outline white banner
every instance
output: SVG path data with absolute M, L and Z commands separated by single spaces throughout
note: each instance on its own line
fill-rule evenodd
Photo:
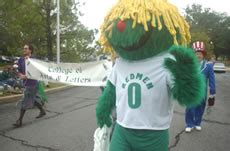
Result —
M 58 82 L 72 85 L 81 86 L 105 86 L 107 78 L 111 71 L 112 67 L 112 62 L 105 60 L 93 62 L 81 63 L 61 63 L 59 64 L 46 62 L 39 60 L 30 58 L 26 60 L 26 76 L 30 79 L 34 79 L 43 81 Z

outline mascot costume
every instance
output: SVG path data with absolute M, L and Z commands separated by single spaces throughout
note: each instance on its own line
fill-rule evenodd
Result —
M 96 112 L 97 122 L 100 127 L 106 126 L 112 127 L 111 111 L 115 108 L 117 116 L 109 151 L 167 151 L 169 142 L 168 130 L 172 119 L 173 111 L 173 99 L 183 106 L 194 106 L 199 104 L 201 99 L 204 95 L 205 89 L 204 78 L 199 69 L 199 63 L 192 49 L 185 47 L 189 43 L 191 38 L 188 25 L 184 18 L 180 15 L 176 7 L 165 0 L 119 0 L 106 17 L 102 26 L 100 41 L 105 51 L 110 52 L 112 56 L 117 56 L 114 66 L 110 75 L 105 89 L 96 106 Z

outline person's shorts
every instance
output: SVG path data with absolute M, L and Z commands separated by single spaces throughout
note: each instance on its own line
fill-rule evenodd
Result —
M 169 138 L 168 131 L 169 130 L 141 130 L 125 128 L 116 123 L 114 131 L 112 135 L 112 138 L 110 146 L 110 151 L 168 151 Z

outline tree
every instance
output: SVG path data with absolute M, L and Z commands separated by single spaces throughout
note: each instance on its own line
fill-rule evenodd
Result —
M 90 46 L 95 38 L 94 36 L 97 31 L 95 30 L 88 30 L 84 25 L 80 23 L 79 18 L 82 15 L 78 8 L 82 5 L 79 1 L 73 0 L 60 0 L 60 33 L 61 61 L 68 62 L 73 62 L 87 60 L 88 57 L 95 51 L 94 47 Z M 44 21 L 44 25 L 46 33 L 47 52 L 47 56 L 50 61 L 54 59 L 53 51 L 56 45 L 54 45 L 56 38 L 56 10 L 57 12 L 56 5 L 56 1 L 44 0 L 40 0 L 36 2 L 36 3 L 40 9 L 40 14 Z
M 217 56 L 224 55 L 230 56 L 230 49 L 229 44 L 230 36 L 229 38 L 230 27 L 229 16 L 228 16 L 224 13 L 219 13 L 214 11 L 209 8 L 202 8 L 202 6 L 201 5 L 193 4 L 192 6 L 188 6 L 185 10 L 186 14 L 186 18 L 190 25 L 192 34 L 193 33 L 206 33 L 209 38 L 206 39 L 210 41 L 205 42 L 213 45 L 214 54 Z
M 40 58 L 48 57 L 50 60 L 54 60 L 55 55 L 56 43 L 56 1 L 48 0 L 22 0 L 18 1 L 12 0 L 3 0 L 0 4 L 0 43 L 0 49 L 3 55 L 13 55 L 20 54 L 21 47 L 24 42 L 31 42 L 35 48 L 35 55 Z M 79 18 L 82 14 L 79 10 L 82 4 L 75 0 L 61 0 L 60 3 L 61 10 L 60 13 L 60 21 L 61 53 L 61 61 L 74 62 L 86 60 L 95 51 L 95 47 L 92 44 L 94 40 L 94 35 L 98 32 L 95 30 L 91 30 L 87 29 L 84 25 L 80 23 Z
M 61 36 L 60 34 L 61 40 L 62 60 L 65 61 L 72 62 L 76 62 L 76 60 L 81 61 L 85 61 L 89 60 L 91 55 L 95 54 L 95 47 L 93 46 L 93 42 L 95 38 L 95 34 L 99 31 L 95 30 L 90 30 L 83 25 L 79 20 L 78 16 L 82 15 L 80 11 L 77 9 L 82 5 L 78 2 L 72 1 L 68 1 L 65 3 L 61 4 L 61 12 L 62 12 L 60 17 L 61 21 Z M 71 8 L 65 6 L 65 5 L 72 6 Z M 70 10 L 75 10 L 73 11 Z
M 1 39 L 2 53 L 4 55 L 20 55 L 23 43 L 30 41 L 35 45 L 40 42 L 39 41 L 39 40 L 42 35 L 42 27 L 40 24 L 41 18 L 37 12 L 36 10 L 36 6 L 34 6 L 31 0 L 16 1 L 12 0 L 3 0 L 0 5 L 1 23 L 1 35 L 0 37 L 4 37 L 5 38 Z

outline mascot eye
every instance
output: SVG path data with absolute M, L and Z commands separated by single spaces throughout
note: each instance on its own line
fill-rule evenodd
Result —
M 125 30 L 126 26 L 125 22 L 121 20 L 119 22 L 118 20 L 117 26 L 116 26 L 119 31 L 122 32 Z

